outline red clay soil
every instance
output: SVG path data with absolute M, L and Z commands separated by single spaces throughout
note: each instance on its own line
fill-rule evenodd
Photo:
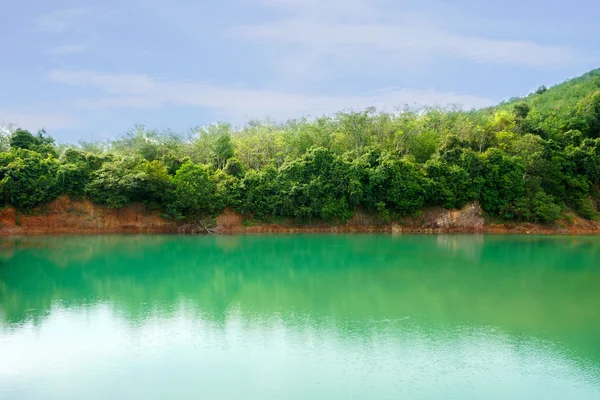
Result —
M 460 210 L 449 210 L 437 208 L 427 210 L 417 217 L 406 218 L 392 223 L 386 223 L 373 216 L 359 211 L 347 222 L 343 224 L 322 223 L 296 224 L 294 220 L 283 220 L 277 223 L 257 223 L 227 208 L 217 219 L 216 232 L 223 234 L 289 233 L 461 233 L 572 234 L 600 234 L 600 224 L 574 217 L 569 220 L 560 220 L 551 225 L 545 225 L 525 223 L 490 223 L 485 221 L 482 211 L 478 203 L 473 203 Z M 131 205 L 121 209 L 112 209 L 92 203 L 86 200 L 72 200 L 67 197 L 61 197 L 43 208 L 36 210 L 30 215 L 19 213 L 12 208 L 0 209 L 0 236 L 23 235 L 67 234 L 150 233 L 179 233 L 181 224 L 162 218 L 159 212 L 147 209 L 142 205 Z
M 86 200 L 78 201 L 71 200 L 67 197 L 61 197 L 43 208 L 35 210 L 32 215 L 28 215 L 16 212 L 13 208 L 7 208 L 0 211 L 0 236 L 22 235 L 59 234 L 141 233 L 169 233 L 179 231 L 176 222 L 161 218 L 158 212 L 148 211 L 141 205 L 133 205 L 118 209 L 112 209 L 94 204 Z
M 419 217 L 404 218 L 394 223 L 386 223 L 373 216 L 359 211 L 345 224 L 334 224 L 319 222 L 311 224 L 296 225 L 293 220 L 285 220 L 279 223 L 266 223 L 248 224 L 248 219 L 244 225 L 244 216 L 229 209 L 217 218 L 217 225 L 220 233 L 372 233 L 391 233 L 395 234 L 408 233 L 471 233 L 520 234 L 600 234 L 600 223 L 576 217 L 571 218 L 570 223 L 567 219 L 557 221 L 551 225 L 524 223 L 499 223 L 487 222 L 483 216 L 483 212 L 478 203 L 474 202 L 459 210 L 449 210 L 441 208 L 434 208 L 426 210 Z

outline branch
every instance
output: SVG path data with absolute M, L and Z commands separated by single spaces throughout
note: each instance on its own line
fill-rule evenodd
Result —
M 195 234 L 204 232 L 208 234 L 216 234 L 220 232 L 220 228 L 212 226 L 212 221 L 209 220 L 208 222 L 200 219 L 196 220 L 192 220 L 191 223 L 185 224 L 179 227 L 179 233 L 190 233 Z

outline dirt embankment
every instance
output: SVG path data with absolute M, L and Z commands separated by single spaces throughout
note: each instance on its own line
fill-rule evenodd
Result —
M 0 211 L 0 236 L 19 235 L 62 234 L 125 233 L 164 233 L 177 232 L 178 227 L 175 222 L 161 218 L 158 212 L 147 211 L 143 205 L 133 205 L 120 209 L 112 209 L 94 204 L 86 200 L 77 201 L 62 197 L 44 207 L 36 210 L 30 215 L 19 213 L 12 208 L 7 208 Z
M 374 216 L 359 211 L 345 224 L 336 224 L 320 222 L 309 224 L 297 224 L 292 220 L 283 220 L 277 223 L 259 223 L 229 209 L 217 218 L 216 231 L 223 234 L 242 233 L 307 233 L 311 232 L 336 233 L 499 233 L 548 234 L 600 234 L 600 224 L 578 218 L 558 221 L 551 225 L 544 225 L 525 223 L 491 223 L 486 221 L 478 203 L 472 203 L 459 210 L 447 210 L 440 208 L 425 210 L 420 216 L 407 218 L 391 223 L 387 223 Z M 120 209 L 112 209 L 94 204 L 86 200 L 72 200 L 67 197 L 62 197 L 29 215 L 16 212 L 13 208 L 0 209 L 0 236 L 21 235 L 64 234 L 144 233 L 179 233 L 181 225 L 174 221 L 162 218 L 159 212 L 150 210 L 141 205 L 133 205 Z

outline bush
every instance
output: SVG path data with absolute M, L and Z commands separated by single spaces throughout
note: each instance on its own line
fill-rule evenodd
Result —
M 3 157 L 2 162 L 5 166 L 0 166 L 0 179 L 2 192 L 9 203 L 22 210 L 30 210 L 39 205 L 49 202 L 57 197 L 59 193 L 59 187 L 57 184 L 57 177 L 58 163 L 56 159 L 51 157 L 44 157 L 40 154 L 26 149 L 17 149 L 12 151 Z
M 535 216 L 536 220 L 544 223 L 548 223 L 556 220 L 560 218 L 561 214 L 561 207 L 554 203 L 553 197 L 541 192 L 534 197 L 533 202 L 533 212 Z
M 172 180 L 174 191 L 174 195 L 171 202 L 168 206 L 170 213 L 178 218 L 189 218 L 206 215 L 215 216 L 222 212 L 226 204 L 221 192 L 217 190 L 217 186 L 212 178 L 212 172 L 209 166 L 199 164 L 195 164 L 191 162 L 187 162 L 178 170 Z
M 368 170 L 369 181 L 366 191 L 371 195 L 365 199 L 367 209 L 381 212 L 386 208 L 391 214 L 403 216 L 411 215 L 424 206 L 425 192 L 425 183 L 424 178 L 420 173 L 415 164 L 401 159 L 389 153 L 384 153 L 380 158 L 376 167 Z
M 86 192 L 96 203 L 106 204 L 110 207 L 119 208 L 133 202 L 140 202 L 152 206 L 160 206 L 170 203 L 171 183 L 165 167 L 157 160 L 150 162 L 139 157 L 128 157 L 106 163 L 99 169 L 91 174 L 90 181 L 86 188 Z

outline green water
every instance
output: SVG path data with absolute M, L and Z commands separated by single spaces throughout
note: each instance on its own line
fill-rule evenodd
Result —
M 600 237 L 454 236 L 321 236 L 110 236 L 9 238 L 0 240 L 0 399 L 284 399 L 600 399 Z

